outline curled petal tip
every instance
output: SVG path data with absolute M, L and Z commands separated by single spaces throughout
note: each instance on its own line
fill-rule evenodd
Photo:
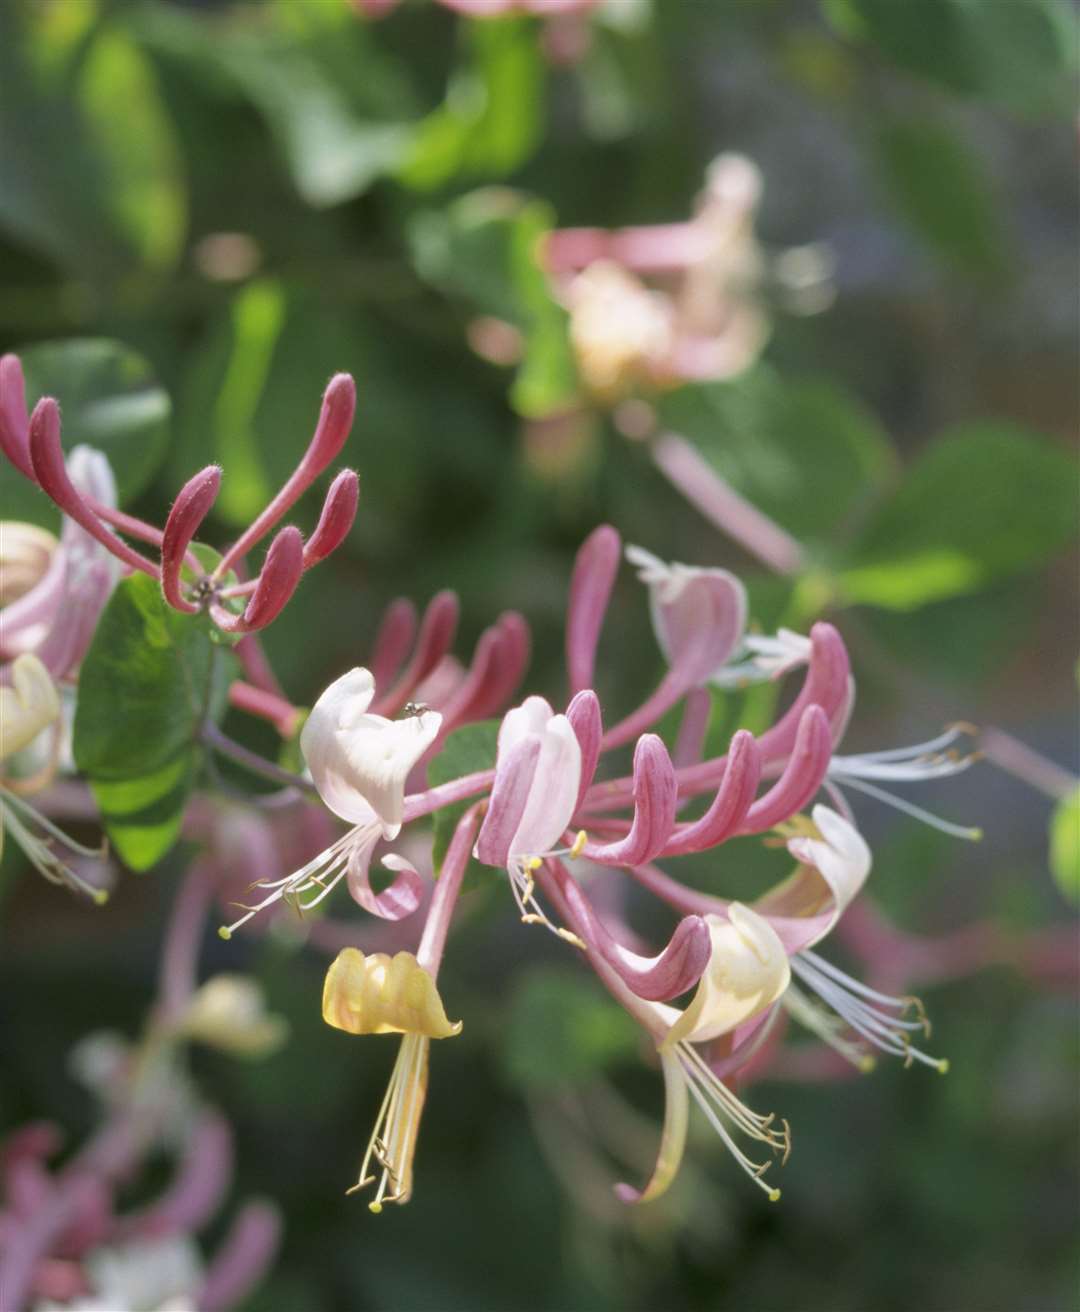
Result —
M 352 527 L 357 513 L 359 497 L 359 479 L 354 470 L 343 470 L 337 475 L 329 488 L 317 526 L 305 546 L 304 553 L 304 566 L 308 568 L 329 556 L 342 544 Z

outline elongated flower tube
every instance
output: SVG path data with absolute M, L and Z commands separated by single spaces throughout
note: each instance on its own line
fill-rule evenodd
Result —
M 231 548 L 225 553 L 215 571 L 215 576 L 220 578 L 273 528 L 341 451 L 351 428 L 356 408 L 356 390 L 354 381 L 349 374 L 339 373 L 330 380 L 325 391 L 319 418 L 313 437 L 297 468 L 274 498 Z
M 377 687 L 389 686 L 411 649 L 417 628 L 417 613 L 415 605 L 407 598 L 399 597 L 389 604 L 384 612 L 374 639 L 370 659 L 370 667 Z
M 592 689 L 583 689 L 574 696 L 567 708 L 566 714 L 577 738 L 581 752 L 581 764 L 579 790 L 575 810 L 581 805 L 595 772 L 601 749 L 602 731 L 602 715 L 599 700 Z
M 125 543 L 104 526 L 74 485 L 67 471 L 60 436 L 61 428 L 59 407 L 54 398 L 44 397 L 36 405 L 30 419 L 29 430 L 29 449 L 35 480 L 62 511 L 124 563 L 157 579 L 159 575 L 157 566 Z
M 728 1033 L 767 1009 L 783 994 L 790 981 L 790 970 L 784 946 L 765 918 L 739 903 L 732 903 L 725 916 L 707 915 L 711 939 L 711 957 L 692 1000 L 683 1012 L 660 1002 L 650 1006 L 662 1025 L 658 1048 L 665 1081 L 665 1116 L 656 1166 L 649 1181 L 640 1191 L 624 1183 L 615 1190 L 624 1203 L 649 1202 L 664 1193 L 675 1177 L 685 1150 L 691 1096 L 740 1166 L 775 1201 L 780 1193 L 761 1178 L 769 1163 L 754 1163 L 741 1149 L 732 1134 L 736 1130 L 786 1157 L 791 1145 L 786 1121 L 779 1130 L 773 1127 L 774 1117 L 754 1114 L 715 1075 L 695 1046 Z
M 4 354 L 0 359 L 0 447 L 9 460 L 22 474 L 33 482 L 37 482 L 30 456 L 28 440 L 29 434 L 23 370 L 19 358 L 13 354 Z
M 678 796 L 674 768 L 662 740 L 654 734 L 644 734 L 637 741 L 634 756 L 634 813 L 631 828 L 625 838 L 608 843 L 586 842 L 582 853 L 590 860 L 602 865 L 623 866 L 637 866 L 651 860 L 663 850 L 671 835 L 674 823 Z
M 760 751 L 752 734 L 741 729 L 732 738 L 722 779 L 712 803 L 699 820 L 677 828 L 668 839 L 660 855 L 668 857 L 706 850 L 724 841 L 739 831 L 753 802 L 761 771 Z
M 419 904 L 420 876 L 406 860 L 386 858 L 384 864 L 395 872 L 395 882 L 381 894 L 373 894 L 367 879 L 372 852 L 380 838 L 391 839 L 398 835 L 403 820 L 405 783 L 409 773 L 438 735 L 442 716 L 427 710 L 396 721 L 368 712 L 376 693 L 371 672 L 358 667 L 334 681 L 317 700 L 301 733 L 300 746 L 321 799 L 333 813 L 354 827 L 298 871 L 280 879 L 255 884 L 266 895 L 233 924 L 218 931 L 225 938 L 260 911 L 285 898 L 304 911 L 320 903 L 345 876 L 354 898 L 372 913 L 393 919 L 409 914 Z
M 565 637 L 567 670 L 572 694 L 592 685 L 598 640 L 618 569 L 622 549 L 620 536 L 614 528 L 606 524 L 594 529 L 577 553 L 570 584 Z
M 794 743 L 780 777 L 768 791 L 750 806 L 740 831 L 749 834 L 764 832 L 796 813 L 808 804 L 821 787 L 825 779 L 831 754 L 832 742 L 828 721 L 821 707 L 810 705 L 801 715 Z

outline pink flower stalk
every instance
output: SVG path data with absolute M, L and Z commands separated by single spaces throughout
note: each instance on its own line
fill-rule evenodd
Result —
M 250 633 L 270 625 L 288 602 L 303 572 L 327 557 L 342 544 L 352 526 L 358 507 L 358 478 L 352 470 L 342 470 L 330 485 L 317 526 L 306 544 L 296 528 L 283 528 L 272 541 L 259 575 L 248 582 L 229 582 L 229 572 L 256 546 L 338 456 L 350 431 L 355 411 L 355 386 L 349 374 L 336 374 L 328 384 L 315 433 L 297 467 L 274 498 L 210 572 L 205 572 L 191 546 L 217 495 L 221 472 L 215 465 L 198 472 L 181 490 L 162 531 L 116 509 L 115 503 L 92 489 L 81 489 L 68 472 L 61 443 L 60 410 L 55 398 L 42 397 L 27 420 L 23 374 L 18 358 L 9 354 L 0 359 L 0 449 L 21 473 L 39 486 L 75 524 L 130 570 L 138 570 L 160 580 L 166 603 L 188 614 L 207 609 L 218 626 L 231 633 Z M 119 532 L 151 544 L 160 550 L 160 565 L 127 544 Z M 241 614 L 229 602 L 249 597 Z

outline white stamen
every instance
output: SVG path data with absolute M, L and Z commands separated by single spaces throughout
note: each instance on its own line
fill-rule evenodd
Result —
M 845 787 L 853 788 L 882 802 L 948 835 L 971 841 L 979 841 L 983 835 L 982 828 L 962 826 L 946 820 L 888 791 L 854 777 L 846 776 L 843 780 Z
M 874 990 L 848 975 L 810 950 L 805 950 L 791 959 L 792 970 L 851 1028 L 877 1048 L 904 1058 L 905 1066 L 917 1060 L 944 1073 L 949 1069 L 947 1060 L 934 1058 L 914 1047 L 909 1037 L 911 1032 L 920 1030 L 929 1037 L 930 1026 L 920 1001 L 913 997 L 893 997 Z M 918 1019 L 908 1020 L 900 1018 L 913 1009 L 918 1013 Z M 799 1006 L 797 998 L 792 1008 L 785 997 L 785 1003 L 795 1015 Z M 811 1023 L 809 1027 L 820 1033 L 817 1026 Z
M 739 1165 L 773 1202 L 780 1198 L 780 1190 L 771 1186 L 761 1178 L 772 1162 L 756 1163 L 739 1148 L 723 1120 L 749 1137 L 764 1143 L 775 1153 L 782 1153 L 781 1165 L 785 1164 L 791 1148 L 790 1132 L 787 1122 L 782 1122 L 782 1129 L 773 1129 L 774 1115 L 763 1116 L 751 1110 L 720 1080 L 690 1043 L 683 1040 L 674 1046 L 690 1092 L 712 1126 Z

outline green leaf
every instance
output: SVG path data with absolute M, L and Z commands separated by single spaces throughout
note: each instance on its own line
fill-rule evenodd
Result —
M 985 278 L 1000 278 L 1008 269 L 1009 253 L 998 215 L 999 205 L 979 160 L 957 135 L 937 120 L 894 121 L 878 131 L 875 141 L 879 171 L 884 188 L 902 217 L 934 253 L 965 274 Z
M 766 365 L 759 365 L 735 380 L 685 386 L 663 398 L 659 408 L 662 425 L 688 438 L 736 490 L 798 537 L 826 543 L 872 490 L 886 478 L 893 465 L 892 447 L 880 425 L 858 400 L 833 383 L 815 378 L 787 381 Z
M 181 250 L 186 224 L 186 191 L 177 142 L 158 90 L 152 65 L 120 23 L 98 21 L 94 3 L 48 7 L 0 5 L 0 141 L 0 224 L 81 275 L 106 282 L 138 263 L 161 270 L 174 264 Z
M 106 454 L 116 478 L 120 503 L 127 504 L 147 486 L 168 449 L 172 404 L 143 357 L 117 341 L 101 338 L 79 338 L 41 343 L 18 351 L 26 374 L 27 398 L 31 407 L 43 394 L 56 397 L 62 410 L 62 439 L 65 451 L 83 442 Z M 0 469 L 0 492 L 7 515 L 16 507 L 20 516 L 48 523 L 51 505 L 5 462 Z
M 197 753 L 184 751 L 159 769 L 130 779 L 118 780 L 90 779 L 90 785 L 109 837 L 121 859 L 133 870 L 144 871 L 156 864 L 172 847 L 179 837 L 187 799 L 194 784 Z
M 896 492 L 868 522 L 852 555 L 852 566 L 839 576 L 845 600 L 901 611 L 976 591 L 996 581 L 1041 564 L 1069 541 L 1077 529 L 1076 466 L 1070 458 L 1050 444 L 1009 425 L 988 423 L 965 426 L 939 437 L 918 460 Z
M 540 967 L 527 974 L 511 1001 L 509 1018 L 503 1028 L 502 1066 L 509 1081 L 526 1092 L 580 1084 L 635 1054 L 642 1035 L 630 1016 L 611 1002 L 597 984 L 584 975 L 559 967 Z
M 454 73 L 443 104 L 420 122 L 412 145 L 397 175 L 401 182 L 416 190 L 433 190 L 459 175 L 499 177 L 509 174 L 527 159 L 540 140 L 543 128 L 542 97 L 544 70 L 535 24 L 527 19 L 512 16 L 464 25 L 469 47 L 468 63 Z
M 463 726 L 449 734 L 442 750 L 428 768 L 428 787 L 434 787 L 472 773 L 493 768 L 495 763 L 500 721 L 493 719 Z M 433 865 L 438 874 L 458 822 L 473 799 L 469 799 L 443 808 L 434 813 Z M 470 870 L 487 869 L 471 861 Z
M 224 708 L 228 655 L 213 642 L 207 617 L 182 615 L 166 606 L 154 579 L 136 573 L 119 584 L 102 615 L 81 670 L 73 740 L 74 759 L 100 801 L 107 832 L 121 854 L 135 869 L 144 869 L 159 859 L 175 841 L 201 758 L 197 735 L 204 716 L 219 717 Z
M 484 188 L 462 197 L 444 209 L 423 212 L 414 220 L 409 234 L 418 271 L 427 281 L 464 300 L 472 311 L 508 322 L 520 331 L 523 347 L 521 364 L 511 389 L 511 402 L 517 412 L 527 417 L 542 417 L 566 406 L 578 391 L 577 372 L 569 342 L 566 312 L 554 299 L 536 255 L 543 240 L 554 226 L 555 214 L 549 205 L 505 188 Z
M 1055 807 L 1050 824 L 1050 861 L 1051 871 L 1062 894 L 1073 904 L 1080 904 L 1080 787 L 1071 794 L 1061 799 Z

